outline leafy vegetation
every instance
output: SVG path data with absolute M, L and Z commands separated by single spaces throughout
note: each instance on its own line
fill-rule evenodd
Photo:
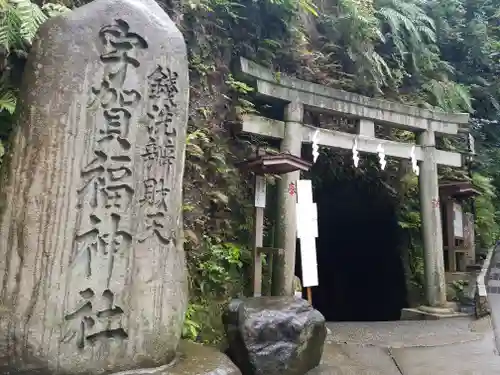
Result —
M 0 77 L 0 166 L 4 150 L 4 143 L 7 138 L 12 126 L 14 112 L 16 105 L 17 91 L 20 83 L 18 77 L 19 71 L 22 71 L 23 63 L 29 49 L 39 27 L 44 22 L 49 18 L 60 14 L 69 10 L 66 6 L 59 4 L 51 3 L 47 3 L 41 7 L 35 3 L 28 0 L 0 0 L 0 65 L 2 69 Z
M 471 167 L 474 171 L 443 169 L 440 173 L 447 179 L 471 179 L 483 194 L 476 202 L 478 248 L 488 248 L 499 235 L 500 190 L 500 132 L 497 119 L 500 108 L 500 0 L 426 0 L 230 0 L 188 0 L 181 2 L 159 0 L 183 32 L 188 46 L 191 82 L 190 114 L 184 187 L 185 245 L 190 276 L 191 296 L 184 332 L 185 337 L 215 344 L 221 340 L 220 310 L 231 297 L 247 293 L 252 222 L 251 177 L 234 166 L 255 151 L 256 146 L 272 147 L 262 139 L 254 138 L 249 143 L 233 135 L 232 126 L 242 113 L 266 109 L 251 101 L 252 88 L 233 76 L 232 64 L 234 57 L 243 56 L 262 64 L 307 80 L 368 95 L 446 111 L 469 111 L 473 116 L 472 131 L 476 139 L 477 156 Z M 15 102 L 24 59 L 38 27 L 49 17 L 68 10 L 62 5 L 46 4 L 41 7 L 28 0 L 1 0 L 0 39 L 2 70 L 0 81 L 0 156 L 12 127 Z M 389 160 L 387 170 L 378 182 L 390 190 L 399 209 L 400 225 L 408 237 L 402 252 L 408 259 L 409 284 L 417 288 L 422 285 L 423 273 L 417 180 L 406 163 Z M 327 173 L 331 175 L 345 173 L 345 157 L 322 150 L 329 160 Z M 411 141 L 414 137 L 412 133 L 394 130 L 382 136 L 392 139 Z M 441 140 L 450 149 L 463 150 L 462 144 L 456 139 Z M 272 242 L 272 215 L 266 223 L 266 241 Z M 369 161 L 362 166 L 362 173 L 377 167 Z M 312 119 L 315 125 L 322 125 L 330 120 L 321 117 Z M 340 129 L 349 126 L 348 121 L 337 121 Z M 363 179 L 373 178 L 377 173 L 365 173 Z

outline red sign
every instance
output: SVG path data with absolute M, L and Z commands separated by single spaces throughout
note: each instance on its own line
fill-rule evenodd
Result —
M 296 188 L 294 183 L 290 183 L 289 186 L 288 190 L 290 195 L 293 196 L 296 192 Z
M 440 205 L 439 199 L 435 198 L 433 199 L 432 200 L 432 207 L 435 208 L 439 208 L 439 203 Z

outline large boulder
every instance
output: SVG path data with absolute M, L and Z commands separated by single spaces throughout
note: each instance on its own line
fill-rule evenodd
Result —
M 319 365 L 326 336 L 325 318 L 305 300 L 293 297 L 255 297 L 242 300 L 233 300 L 229 305 L 223 317 L 229 345 L 228 354 L 244 375 L 303 375 L 313 368 Z

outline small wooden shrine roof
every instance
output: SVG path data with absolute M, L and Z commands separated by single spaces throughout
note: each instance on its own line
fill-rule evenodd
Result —
M 238 168 L 249 170 L 259 175 L 268 174 L 283 174 L 299 170 L 302 171 L 308 171 L 312 165 L 312 163 L 300 158 L 287 153 L 280 153 L 275 155 L 264 155 L 258 156 L 237 164 Z
M 462 200 L 476 196 L 481 194 L 473 185 L 470 181 L 448 181 L 440 184 L 439 187 L 439 192 L 441 196 L 446 197 L 450 197 Z

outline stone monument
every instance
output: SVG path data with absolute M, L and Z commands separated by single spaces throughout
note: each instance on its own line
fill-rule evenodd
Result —
M 2 177 L 0 222 L 1 324 L 1 373 L 43 368 L 50 374 L 93 374 L 164 365 L 174 357 L 179 342 L 187 300 L 187 274 L 181 236 L 182 224 L 182 188 L 189 89 L 186 47 L 182 35 L 164 11 L 152 0 L 99 0 L 50 20 L 40 28 L 27 62 L 19 106 L 19 123 Z

